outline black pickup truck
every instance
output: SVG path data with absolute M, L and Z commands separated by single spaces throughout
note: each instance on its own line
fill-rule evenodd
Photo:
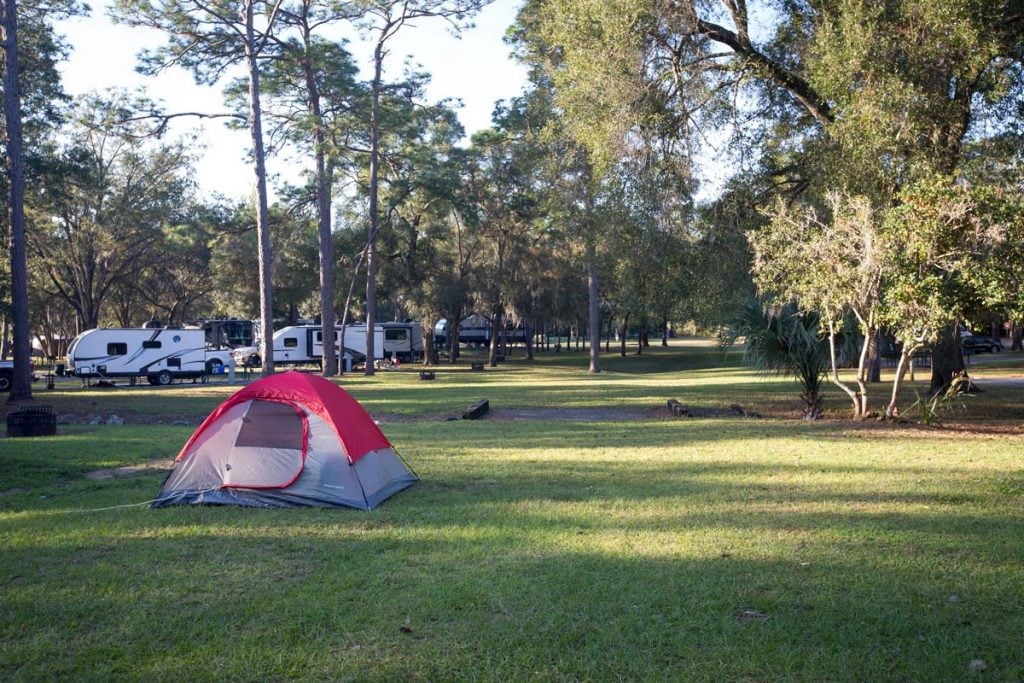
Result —
M 9 360 L 0 360 L 0 392 L 6 392 L 10 391 L 13 374 L 13 361 Z M 30 365 L 30 370 L 33 380 L 36 379 L 34 365 L 34 363 Z

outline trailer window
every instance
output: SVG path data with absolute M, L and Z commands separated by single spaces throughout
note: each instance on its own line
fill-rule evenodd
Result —
M 388 341 L 406 341 L 408 338 L 408 330 L 404 329 L 385 329 L 385 339 Z
M 121 342 L 113 342 L 107 344 L 107 356 L 127 355 L 127 343 Z
M 322 341 L 323 336 L 321 331 L 315 331 L 314 334 L 314 341 L 317 343 L 321 343 Z
M 298 348 L 298 337 L 287 337 L 289 338 L 284 338 L 283 343 L 284 348 Z
M 142 343 L 142 348 L 147 349 L 157 349 L 161 348 L 162 342 L 154 340 L 144 340 Z

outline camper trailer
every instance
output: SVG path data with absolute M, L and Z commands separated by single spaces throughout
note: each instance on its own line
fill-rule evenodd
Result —
M 486 317 L 479 314 L 474 313 L 462 319 L 459 325 L 459 343 L 471 346 L 484 346 L 490 342 L 490 324 Z M 435 342 L 443 346 L 447 342 L 450 324 L 447 319 L 442 319 L 435 325 Z
M 98 328 L 83 332 L 74 339 L 68 349 L 67 372 L 80 377 L 101 379 L 128 378 L 134 383 L 135 378 L 144 377 L 153 385 L 166 385 L 177 379 L 193 379 L 226 372 L 235 366 L 228 350 L 207 350 L 205 332 L 201 329 L 163 328 Z
M 275 364 L 289 365 L 320 364 L 323 353 L 323 338 L 322 327 L 318 325 L 297 325 L 285 327 L 274 333 L 272 341 L 273 355 Z M 356 363 L 366 362 L 366 325 L 352 325 L 347 327 L 345 334 L 346 347 L 343 354 L 339 353 L 344 369 L 349 370 Z M 257 347 L 246 347 L 234 350 L 233 354 L 237 363 L 252 366 L 261 364 Z M 379 360 L 384 358 L 384 327 L 377 325 L 375 331 L 375 359 Z M 335 327 L 336 345 L 340 346 L 341 328 Z
M 255 328 L 253 320 L 217 318 L 197 320 L 189 325 L 204 329 L 207 347 L 213 349 L 231 349 L 255 345 Z
M 417 361 L 422 359 L 424 350 L 421 325 L 417 322 L 387 322 L 382 324 L 384 336 L 383 346 L 384 358 L 408 363 Z M 365 335 L 365 325 L 362 329 Z

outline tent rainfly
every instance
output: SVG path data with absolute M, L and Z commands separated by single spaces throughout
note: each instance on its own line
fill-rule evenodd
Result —
M 152 507 L 186 504 L 218 504 L 262 507 L 343 506 L 368 510 L 418 481 L 365 410 L 347 392 L 325 378 L 291 371 L 257 380 L 228 398 L 205 419 L 183 448 Z

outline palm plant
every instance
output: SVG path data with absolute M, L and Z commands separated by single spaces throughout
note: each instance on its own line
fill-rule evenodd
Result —
M 822 416 L 822 395 L 823 379 L 830 367 L 828 344 L 819 330 L 819 317 L 817 313 L 801 311 L 795 301 L 778 308 L 763 300 L 754 298 L 739 309 L 722 334 L 722 346 L 730 346 L 743 339 L 747 364 L 764 374 L 795 377 L 801 384 L 805 419 L 814 420 Z

